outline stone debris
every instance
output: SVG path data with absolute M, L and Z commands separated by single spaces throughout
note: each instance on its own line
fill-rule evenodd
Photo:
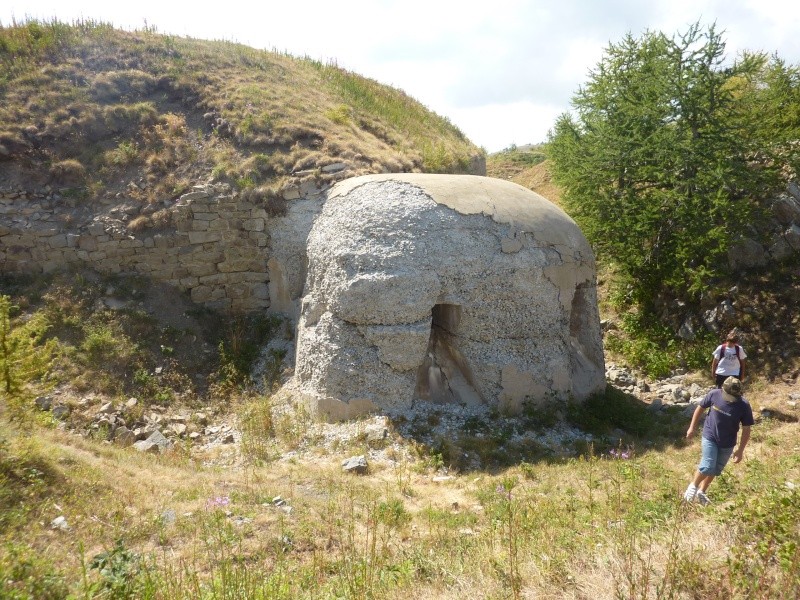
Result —
M 53 402 L 52 397 L 46 396 L 40 396 L 35 399 L 35 403 L 38 408 L 42 411 L 50 411 Z
M 141 452 L 158 454 L 166 452 L 170 448 L 172 444 L 160 431 L 156 430 L 149 435 L 145 440 L 139 441 L 134 443 L 132 446 Z
M 363 455 L 348 458 L 342 462 L 342 469 L 344 472 L 362 475 L 368 473 L 368 463 L 366 457 Z
M 133 431 L 124 426 L 121 426 L 116 429 L 114 433 L 114 443 L 118 445 L 126 447 L 131 446 L 136 442 L 136 436 Z
M 52 408 L 51 414 L 55 419 L 59 420 L 63 420 L 67 418 L 70 414 L 71 410 L 69 406 L 64 404 L 58 404 Z

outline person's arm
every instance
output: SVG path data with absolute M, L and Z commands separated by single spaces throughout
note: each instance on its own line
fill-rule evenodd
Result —
M 745 373 L 745 367 L 746 359 L 742 358 L 741 360 L 740 358 L 740 380 L 744 381 Z
M 715 350 L 713 354 L 713 359 L 711 367 L 711 371 L 712 379 L 716 379 L 716 370 L 719 362 L 719 358 L 717 356 L 717 351 Z
M 691 422 L 687 430 L 686 434 L 686 438 L 690 439 L 694 433 L 696 427 L 702 413 L 703 413 L 704 409 L 701 405 L 698 405 L 695 410 L 693 414 Z M 749 435 L 749 427 L 748 429 L 748 437 Z
M 749 426 L 743 426 L 738 446 L 733 454 L 733 462 L 736 463 L 740 462 L 742 460 L 744 451 L 746 446 L 750 439 L 751 427 Z

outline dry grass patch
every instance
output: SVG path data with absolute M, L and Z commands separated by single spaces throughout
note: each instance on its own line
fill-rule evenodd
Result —
M 89 554 L 110 551 L 121 536 L 126 550 L 148 567 L 127 581 L 142 598 L 211 598 L 237 589 L 247 597 L 295 598 L 328 597 L 436 598 L 470 594 L 485 597 L 542 597 L 609 598 L 690 597 L 698 590 L 711 597 L 735 597 L 744 584 L 741 576 L 762 568 L 762 589 L 796 589 L 793 572 L 757 555 L 735 552 L 758 541 L 755 511 L 746 523 L 730 515 L 745 506 L 755 507 L 766 496 L 776 494 L 787 501 L 776 529 L 796 527 L 797 497 L 784 483 L 800 476 L 795 449 L 800 440 L 796 426 L 770 422 L 748 452 L 746 463 L 731 467 L 711 491 L 716 504 L 704 509 L 682 504 L 678 497 L 697 460 L 697 447 L 645 452 L 626 459 L 591 455 L 558 463 L 515 466 L 497 473 L 456 474 L 437 481 L 408 448 L 388 463 L 375 459 L 369 475 L 361 478 L 340 473 L 339 462 L 358 446 L 320 453 L 311 448 L 282 457 L 288 426 L 264 404 L 243 405 L 244 433 L 276 446 L 263 455 L 253 451 L 252 439 L 241 446 L 243 461 L 232 467 L 215 466 L 212 455 L 190 457 L 180 451 L 161 457 L 146 456 L 43 430 L 35 454 L 70 485 L 51 486 L 36 497 L 33 515 L 45 525 L 33 525 L 31 542 L 75 591 L 87 584 L 66 575 L 80 570 L 79 540 Z M 50 530 L 47 525 L 57 514 L 56 503 L 73 527 L 69 533 Z M 786 537 L 776 536 L 774 546 L 793 554 Z M 89 584 L 102 584 L 100 573 L 89 571 Z M 72 540 L 66 546 L 52 543 L 61 538 Z M 787 443 L 772 447 L 773 436 Z

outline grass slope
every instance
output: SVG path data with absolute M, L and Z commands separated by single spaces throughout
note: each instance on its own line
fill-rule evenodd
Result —
M 402 92 L 333 65 L 227 42 L 213 42 L 158 34 L 152 31 L 123 32 L 105 24 L 86 20 L 71 25 L 59 22 L 29 22 L 0 28 L 0 157 L 10 180 L 31 187 L 49 183 L 73 189 L 73 195 L 88 199 L 121 192 L 150 203 L 179 194 L 191 185 L 212 176 L 234 182 L 241 190 L 257 190 L 266 197 L 279 191 L 287 177 L 314 178 L 323 183 L 329 176 L 319 169 L 339 161 L 349 166 L 348 175 L 396 171 L 468 172 L 481 153 L 456 127 Z
M 81 598 L 227 599 L 290 598 L 611 598 L 794 598 L 800 591 L 800 453 L 798 419 L 782 400 L 794 387 L 760 378 L 748 394 L 757 412 L 766 406 L 775 409 L 757 424 L 743 464 L 733 465 L 713 484 L 711 508 L 683 505 L 678 499 L 696 464 L 700 444 L 682 439 L 689 419 L 676 408 L 654 414 L 641 402 L 612 388 L 604 396 L 558 412 L 531 411 L 516 421 L 471 419 L 430 444 L 421 440 L 445 416 L 432 412 L 420 422 L 389 424 L 389 437 L 376 441 L 367 435 L 371 420 L 333 426 L 316 423 L 245 381 L 254 348 L 283 333 L 280 327 L 209 327 L 219 316 L 194 313 L 166 291 L 146 293 L 138 279 L 94 276 L 87 273 L 32 280 L 3 278 L 0 292 L 10 295 L 10 338 L 15 346 L 14 373 L 26 373 L 30 381 L 0 400 L 0 597 L 18 599 Z M 32 406 L 35 394 L 55 388 L 61 397 L 90 398 L 89 414 L 108 399 L 120 404 L 134 393 L 138 411 L 187 407 L 233 422 L 241 435 L 236 444 L 195 446 L 180 440 L 164 455 L 151 455 L 109 444 L 103 430 L 59 421 Z M 593 433 L 592 444 L 576 437 L 571 454 L 555 454 L 534 443 L 520 443 L 519 430 L 545 432 L 561 423 Z M 341 461 L 358 453 L 370 456 L 370 472 L 362 477 L 341 473 Z M 48 361 L 34 360 L 46 350 Z

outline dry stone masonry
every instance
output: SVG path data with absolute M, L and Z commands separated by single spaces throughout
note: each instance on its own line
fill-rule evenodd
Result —
M 524 402 L 540 403 L 556 397 L 583 399 L 605 387 L 603 354 L 595 284 L 595 263 L 590 247 L 575 223 L 562 211 L 542 197 L 516 184 L 486 177 L 406 174 L 364 176 L 343 181 L 333 188 L 308 237 L 308 273 L 299 321 L 294 392 L 309 403 L 314 413 L 333 419 L 349 418 L 365 412 L 409 409 L 415 402 L 495 406 L 512 413 L 520 410 Z
M 267 214 L 263 208 L 240 198 L 225 184 L 197 186 L 174 202 L 166 202 L 162 208 L 168 226 L 158 230 L 131 231 L 130 222 L 142 212 L 139 204 L 123 202 L 99 211 L 68 201 L 56 192 L 35 195 L 17 191 L 0 191 L 0 269 L 4 272 L 48 272 L 71 267 L 85 267 L 106 273 L 137 273 L 165 282 L 190 293 L 191 299 L 199 304 L 224 310 L 250 311 L 269 307 L 269 294 Z

